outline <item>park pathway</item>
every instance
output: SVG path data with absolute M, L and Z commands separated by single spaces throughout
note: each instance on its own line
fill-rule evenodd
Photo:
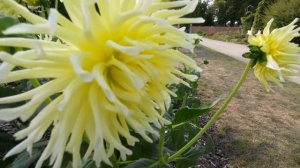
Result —
M 248 59 L 243 58 L 242 55 L 244 53 L 249 51 L 247 45 L 239 44 L 228 42 L 226 42 L 215 40 L 204 38 L 202 36 L 202 42 L 200 42 L 201 45 L 216 51 L 223 54 L 227 55 L 236 59 L 243 62 L 248 62 Z M 299 75 L 295 77 L 290 77 L 289 80 L 296 83 L 300 84 L 300 75 Z

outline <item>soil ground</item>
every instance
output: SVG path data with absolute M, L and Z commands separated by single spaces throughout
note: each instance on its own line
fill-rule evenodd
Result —
M 274 85 L 274 92 L 267 92 L 254 76 L 252 71 L 246 81 L 217 123 L 214 130 L 216 144 L 225 159 L 228 160 L 225 167 L 266 168 L 300 168 L 300 85 L 290 82 L 286 82 L 283 89 Z M 202 101 L 212 101 L 220 97 L 224 100 L 238 80 L 246 64 L 206 48 L 202 47 L 196 50 L 197 60 L 203 70 L 199 83 L 199 91 Z M 210 62 L 207 66 L 202 63 L 205 58 Z M 220 167 L 213 164 L 209 167 Z

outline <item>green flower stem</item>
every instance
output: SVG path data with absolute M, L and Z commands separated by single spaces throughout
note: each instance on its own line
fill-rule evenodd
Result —
M 238 91 L 241 85 L 242 85 L 246 78 L 248 73 L 252 67 L 254 62 L 254 60 L 250 60 L 247 65 L 240 79 L 234 88 L 231 92 L 229 96 L 227 97 L 225 101 L 222 105 L 207 123 L 199 132 L 199 133 L 184 146 L 174 154 L 167 159 L 167 162 L 170 162 L 176 160 L 176 158 L 186 151 L 187 150 L 193 145 L 194 145 L 201 136 L 211 127 L 224 111 L 225 109 L 231 101 L 232 99 Z
M 182 104 L 180 108 L 181 108 L 185 107 L 187 102 L 188 94 L 186 93 L 183 97 Z
M 117 159 L 116 154 L 113 154 L 110 159 L 111 163 L 112 161 L 113 168 L 119 168 L 119 164 Z
M 33 87 L 36 88 L 42 85 L 40 83 L 37 79 L 31 79 L 30 81 Z
M 33 87 L 36 88 L 42 85 L 41 84 L 37 79 L 31 79 L 30 81 Z M 51 98 L 47 98 L 46 101 L 47 104 L 50 104 L 52 102 Z
M 55 0 L 55 9 L 58 10 L 58 0 Z
M 135 161 L 120 161 L 119 160 L 118 165 L 126 165 L 136 162 L 138 160 L 133 160 Z
M 165 127 L 162 127 L 160 131 L 160 135 L 159 146 L 159 163 L 160 167 L 164 167 L 163 166 L 165 163 L 164 153 L 163 149 L 164 150 L 165 134 Z

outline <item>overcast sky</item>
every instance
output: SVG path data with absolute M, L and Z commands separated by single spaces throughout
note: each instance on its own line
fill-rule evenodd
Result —
M 213 0 L 200 0 L 203 2 L 204 1 L 208 1 L 210 5 L 215 1 Z

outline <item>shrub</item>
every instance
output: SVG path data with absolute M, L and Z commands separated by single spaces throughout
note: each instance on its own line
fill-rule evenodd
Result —
M 254 19 L 255 13 L 252 13 L 249 15 L 241 18 L 242 28 L 242 33 L 246 34 L 248 30 L 250 30 L 254 21 Z
M 207 33 L 199 29 L 198 31 L 197 29 L 197 34 L 201 36 L 206 36 L 207 34 Z
M 275 19 L 273 25 L 271 26 L 276 27 L 280 27 L 284 26 L 288 24 L 296 18 L 300 18 L 300 1 L 298 0 L 277 0 L 276 3 L 273 4 L 266 10 L 264 19 L 264 23 L 266 23 L 272 18 L 274 18 Z
M 266 11 L 263 20 L 264 25 L 272 18 L 274 18 L 274 23 L 272 24 L 272 28 L 281 27 L 287 25 L 296 18 L 300 18 L 300 1 L 298 0 L 277 0 L 276 3 L 272 4 Z M 296 43 L 300 44 L 300 38 L 296 38 L 295 41 Z M 300 21 L 299 20 L 297 24 L 298 26 L 300 25 Z
M 261 30 L 263 29 L 265 25 L 264 20 L 264 13 L 268 8 L 271 4 L 273 4 L 275 0 L 262 0 L 258 5 L 258 6 L 255 13 L 253 25 L 254 31 Z

